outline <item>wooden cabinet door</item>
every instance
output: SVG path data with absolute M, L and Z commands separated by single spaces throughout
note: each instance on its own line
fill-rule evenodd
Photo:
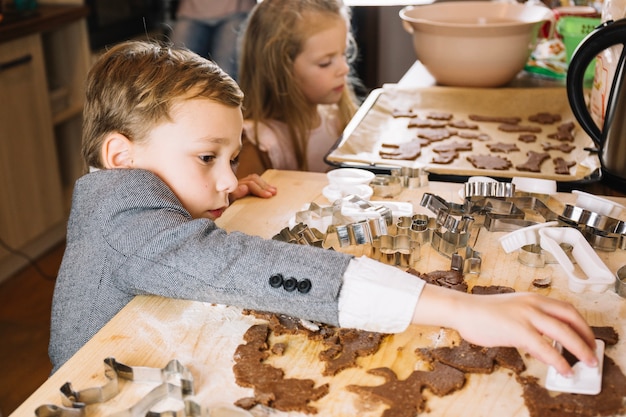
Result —
M 21 247 L 64 219 L 64 213 L 58 163 L 41 42 L 39 34 L 35 34 L 0 44 L 0 238 L 15 248 Z

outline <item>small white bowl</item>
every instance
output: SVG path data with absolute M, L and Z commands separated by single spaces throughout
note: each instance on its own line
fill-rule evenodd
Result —
M 361 184 L 362 185 L 368 185 L 375 176 L 375 174 L 367 170 L 355 168 L 340 168 L 332 170 L 327 173 L 327 177 L 331 185 L 335 185 L 341 187 Z
M 344 186 L 339 186 L 331 184 L 323 188 L 322 193 L 327 200 L 332 203 L 336 201 L 349 195 L 355 195 L 361 198 L 362 200 L 369 201 L 373 194 L 373 188 L 367 185 L 363 184 L 359 184 Z

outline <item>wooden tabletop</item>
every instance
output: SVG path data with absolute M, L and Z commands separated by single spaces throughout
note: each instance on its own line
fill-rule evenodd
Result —
M 243 315 L 237 308 L 150 296 L 139 296 L 134 299 L 11 415 L 32 416 L 39 405 L 50 404 L 61 405 L 60 387 L 69 380 L 76 391 L 105 385 L 103 360 L 110 356 L 125 365 L 161 368 L 173 359 L 177 359 L 193 373 L 196 394 L 195 400 L 207 408 L 220 404 L 230 405 L 236 400 L 253 395 L 252 389 L 237 386 L 232 372 L 234 350 L 243 342 L 242 336 L 257 319 Z M 272 364 L 284 370 L 287 377 L 312 378 L 317 384 L 330 383 L 330 392 L 313 404 L 322 416 L 380 416 L 384 407 L 363 408 L 361 398 L 343 388 L 348 384 L 379 385 L 382 379 L 365 372 L 375 367 L 388 366 L 404 379 L 415 367 L 416 355 L 400 353 L 452 339 L 455 332 L 411 325 L 407 331 L 386 340 L 376 354 L 360 359 L 358 368 L 345 370 L 332 377 L 321 376 L 322 365 L 317 357 L 322 347 L 304 338 L 290 340 L 284 355 L 272 359 Z M 604 293 L 573 293 L 568 290 L 564 275 L 557 264 L 535 269 L 519 264 L 516 253 L 505 254 L 496 239 L 504 232 L 488 232 L 482 227 L 473 248 L 481 253 L 483 262 L 480 275 L 466 276 L 469 285 L 507 285 L 519 290 L 536 291 L 573 302 L 592 325 L 614 327 L 621 336 L 621 342 L 605 351 L 626 371 L 626 303 L 611 290 Z M 271 199 L 247 198 L 237 201 L 217 222 L 228 231 L 236 230 L 269 238 L 288 225 L 291 217 L 307 203 L 329 204 L 320 192 L 328 183 L 324 174 L 269 170 L 264 175 L 265 179 L 278 187 L 278 195 Z M 498 371 L 488 375 L 470 374 L 464 388 L 449 396 L 428 398 L 429 416 L 496 416 L 527 417 L 528 413 L 521 397 L 521 388 L 509 372 Z M 89 407 L 89 416 L 107 415 L 129 408 L 155 386 L 145 383 L 121 382 L 119 395 L 103 404 Z M 411 202 L 416 212 L 433 215 L 420 204 L 422 194 L 429 191 L 448 201 L 459 201 L 460 184 L 431 182 L 428 187 L 404 190 L 395 200 Z M 417 269 L 426 272 L 438 269 L 449 269 L 451 261 L 425 245 Z M 626 263 L 626 251 L 598 253 L 612 272 Z M 544 378 L 546 371 L 544 364 L 525 357 L 529 374 Z M 552 288 L 539 290 L 532 287 L 531 280 L 547 276 L 552 277 Z M 269 411 L 260 415 L 283 416 L 304 416 L 304 414 Z M 558 193 L 557 198 L 562 202 L 575 202 L 575 195 Z M 615 200 L 626 204 L 626 198 Z

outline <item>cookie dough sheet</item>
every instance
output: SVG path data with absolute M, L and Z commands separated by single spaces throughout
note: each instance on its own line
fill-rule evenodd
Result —
M 585 181 L 595 178 L 600 164 L 596 154 L 588 150 L 594 147 L 592 140 L 579 126 L 571 110 L 565 88 L 511 88 L 483 89 L 450 87 L 402 88 L 394 84 L 389 84 L 372 92 L 346 129 L 337 147 L 326 157 L 330 162 L 356 166 L 369 165 L 385 167 L 401 166 L 424 167 L 430 172 L 441 175 L 468 176 L 480 175 L 504 178 L 521 177 L 532 177 L 550 179 L 558 181 Z M 452 133 L 451 137 L 422 144 L 418 157 L 403 159 L 411 153 L 406 151 L 399 159 L 383 158 L 380 153 L 405 147 L 410 142 L 420 140 L 418 134 L 428 134 L 424 127 L 409 127 L 410 121 L 415 119 L 407 116 L 399 117 L 397 112 L 409 112 L 420 119 L 427 119 L 435 113 L 451 116 L 449 123 L 475 125 L 475 129 L 447 125 L 446 129 Z M 530 127 L 541 132 L 504 131 L 500 128 L 501 122 L 471 121 L 470 117 L 475 115 L 493 117 L 519 117 L 519 126 Z M 475 166 L 468 160 L 478 155 L 498 156 L 509 161 L 509 167 L 504 169 L 482 168 Z M 433 159 L 446 155 L 435 150 L 445 147 L 451 148 L 469 142 L 472 150 L 458 150 L 450 163 L 434 163 Z M 528 162 L 530 152 L 550 155 L 540 164 L 537 172 L 522 170 L 515 168 Z M 548 136 L 557 133 L 559 126 L 572 123 L 571 140 L 559 140 Z M 559 116 L 560 120 L 549 123 L 528 120 L 539 113 L 546 113 Z M 572 165 L 562 174 L 556 173 L 554 160 L 559 157 Z M 533 133 L 537 137 L 531 142 L 520 141 L 519 136 Z M 460 137 L 464 134 L 474 135 L 483 134 L 488 136 L 488 140 Z M 499 143 L 509 152 L 497 152 L 489 147 Z M 565 151 L 558 147 L 567 146 L 573 150 Z M 544 148 L 544 144 L 550 144 L 550 149 Z

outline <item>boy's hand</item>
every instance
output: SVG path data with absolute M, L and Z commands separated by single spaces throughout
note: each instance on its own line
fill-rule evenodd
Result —
M 441 325 L 456 329 L 468 342 L 487 347 L 496 346 L 514 346 L 522 349 L 546 364 L 554 366 L 561 375 L 572 375 L 572 370 L 567 361 L 552 344 L 552 340 L 558 341 L 569 351 L 589 366 L 597 366 L 594 334 L 579 312 L 569 303 L 530 293 L 516 293 L 496 295 L 471 295 L 454 291 L 447 291 L 443 288 L 426 285 L 414 314 L 414 323 Z
M 238 199 L 248 195 L 252 195 L 263 198 L 269 198 L 277 194 L 277 188 L 264 181 L 258 174 L 251 174 L 243 178 L 239 179 L 239 184 L 236 190 L 230 194 L 230 199 L 231 203 Z

